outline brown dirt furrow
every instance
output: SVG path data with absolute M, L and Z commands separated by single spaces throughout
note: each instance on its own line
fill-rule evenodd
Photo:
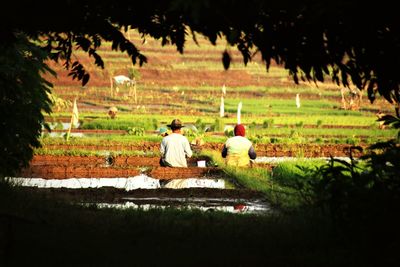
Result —
M 104 166 L 106 165 L 116 167 L 123 167 L 127 168 L 134 167 L 159 167 L 159 157 L 133 156 L 76 156 L 66 156 L 44 155 L 35 155 L 30 162 L 30 166 L 48 166 L 52 165 L 65 166 Z M 206 157 L 193 157 L 188 159 L 188 166 L 193 167 L 197 166 L 197 160 L 204 160 L 209 161 L 210 159 Z
M 91 156 L 64 156 L 44 155 L 35 155 L 30 162 L 30 165 L 39 165 L 37 166 L 44 165 L 77 165 L 75 164 L 84 165 L 88 165 L 105 164 L 105 157 Z
M 19 175 L 21 177 L 33 178 L 54 179 L 82 178 L 109 178 L 126 177 L 130 177 L 135 176 L 140 174 L 140 170 L 136 168 L 115 168 L 107 167 L 85 166 L 84 165 L 80 166 L 46 165 L 38 166 L 39 165 L 34 165 L 26 168 L 21 171 Z
M 279 157 L 327 157 L 332 156 L 336 157 L 349 156 L 349 150 L 352 146 L 351 145 L 333 144 L 327 145 L 305 144 L 296 144 L 292 145 L 282 144 L 256 144 L 255 149 L 260 156 Z M 360 152 L 353 151 L 353 156 L 358 157 L 363 154 Z
M 84 150 L 105 151 L 138 151 L 155 152 L 159 152 L 160 145 L 157 143 L 140 143 L 142 144 L 122 145 L 45 145 L 44 147 L 45 149 L 54 150 L 65 150 L 80 149 Z
M 142 173 L 139 168 L 121 167 L 105 166 L 75 165 L 32 165 L 20 171 L 19 176 L 22 177 L 32 178 L 55 179 L 82 178 L 111 178 L 132 177 Z M 221 174 L 221 170 L 218 168 L 199 168 L 197 167 L 177 168 L 154 167 L 143 171 L 145 173 L 149 176 L 158 179 L 174 179 L 193 178 L 210 177 Z

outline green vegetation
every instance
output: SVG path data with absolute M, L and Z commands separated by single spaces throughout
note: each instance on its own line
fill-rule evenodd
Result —
M 332 1 L 325 5 L 318 1 L 291 2 L 237 1 L 142 1 L 140 5 L 132 1 L 120 4 L 103 1 L 65 1 L 62 6 L 40 3 L 25 5 L 18 1 L 9 1 L 7 12 L 3 12 L 0 51 L 1 124 L 0 159 L 0 266 L 52 265 L 157 266 L 161 265 L 198 266 L 394 266 L 399 263 L 399 139 L 377 143 L 362 165 L 333 159 L 327 164 L 308 166 L 277 165 L 272 173 L 263 168 L 233 169 L 220 165 L 233 183 L 263 192 L 278 212 L 267 215 L 236 215 L 211 212 L 164 210 L 129 210 L 99 209 L 96 204 L 86 205 L 66 203 L 58 196 L 51 198 L 40 190 L 13 187 L 5 182 L 5 176 L 12 175 L 28 164 L 39 142 L 77 144 L 82 142 L 125 143 L 149 140 L 160 141 L 159 136 L 146 136 L 145 130 L 153 130 L 179 116 L 185 123 L 198 121 L 204 131 L 210 125 L 217 131 L 236 123 L 236 109 L 239 101 L 243 101 L 242 122 L 248 126 L 248 136 L 256 143 L 268 142 L 305 143 L 315 138 L 315 142 L 343 142 L 356 145 L 365 139 L 386 141 L 393 134 L 393 130 L 376 132 L 376 111 L 392 112 L 395 106 L 396 117 L 385 117 L 383 126 L 399 124 L 399 99 L 398 50 L 400 43 L 396 4 L 361 5 L 353 1 Z M 52 101 L 49 97 L 52 82 L 58 85 L 53 89 L 62 104 L 76 97 L 80 99 L 81 122 L 92 129 L 124 129 L 127 136 L 108 136 L 104 139 L 93 137 L 66 141 L 48 136 L 39 141 L 44 124 L 44 113 L 50 113 Z M 138 99 L 133 100 L 126 90 L 110 96 L 110 77 L 117 74 L 135 76 L 138 80 Z M 365 95 L 374 105 L 362 103 L 344 111 L 337 87 L 365 89 Z M 222 83 L 229 87 L 225 97 L 225 117 L 217 120 Z M 119 108 L 121 120 L 109 121 L 103 117 L 110 106 Z M 305 93 L 308 87 L 312 88 L 311 99 L 301 98 L 301 108 L 294 108 L 294 94 Z M 54 104 L 54 112 L 70 117 L 69 106 Z M 333 130 L 325 126 L 366 126 L 371 129 Z M 154 68 L 133 69 L 131 63 L 142 65 L 148 62 Z M 224 137 L 201 136 L 215 141 L 232 134 L 227 129 Z M 47 63 L 54 65 L 59 78 L 55 78 Z M 115 50 L 127 52 L 126 57 L 116 56 Z M 173 45 L 160 52 L 159 44 Z M 64 153 L 90 153 L 72 149 Z M 199 46 L 210 42 L 214 45 L 204 49 Z M 388 103 L 377 102 L 376 96 L 384 98 Z M 335 82 L 315 88 L 328 80 Z M 308 130 L 307 125 L 316 125 L 317 129 Z M 304 85 L 304 81 L 313 81 L 314 85 Z M 242 60 L 247 64 L 248 69 L 242 69 Z M 173 57 L 175 49 L 182 54 Z M 284 137 L 272 137 L 281 134 L 282 128 Z M 134 43 L 129 42 L 131 32 Z M 215 162 L 222 161 L 215 155 Z
M 221 166 L 234 184 L 262 191 L 278 212 L 263 215 L 233 214 L 214 211 L 206 213 L 194 210 L 178 210 L 171 208 L 150 210 L 99 208 L 96 204 L 88 205 L 66 203 L 60 198 L 48 196 L 39 190 L 31 191 L 18 187 L 13 187 L 3 181 L 0 185 L 0 213 L 8 215 L 2 220 L 12 222 L 13 228 L 2 228 L 3 241 L 7 243 L 13 241 L 13 246 L 7 250 L 4 260 L 5 265 L 23 265 L 35 257 L 35 262 L 45 266 L 57 264 L 62 259 L 62 264 L 73 265 L 81 264 L 112 265 L 132 264 L 132 259 L 125 256 L 128 250 L 135 258 L 135 265 L 156 265 L 160 260 L 151 256 L 155 254 L 163 258 L 162 262 L 190 266 L 210 262 L 225 265 L 249 264 L 282 266 L 303 264 L 319 266 L 374 266 L 371 261 L 386 265 L 394 265 L 398 260 L 396 241 L 400 236 L 398 229 L 398 217 L 394 211 L 398 208 L 397 194 L 398 187 L 397 182 L 398 148 L 392 141 L 375 147 L 385 153 L 367 155 L 366 160 L 374 165 L 365 165 L 369 172 L 355 171 L 353 164 L 335 160 L 327 164 L 320 161 L 299 161 L 282 163 L 275 167 L 272 175 L 263 168 L 232 169 L 225 166 L 219 154 L 214 151 L 206 151 L 201 154 L 212 157 L 213 163 Z M 219 251 L 206 257 L 197 251 L 205 247 L 211 251 Z M 103 253 L 104 257 L 87 258 L 88 253 Z M 57 236 L 57 246 L 48 246 L 48 241 Z M 391 163 L 382 169 L 376 163 L 385 163 L 388 159 Z M 231 256 L 221 258 L 220 253 Z M 26 257 L 19 257 L 22 250 Z M 288 245 L 291 252 L 288 258 Z M 360 181 L 364 186 L 358 187 Z M 80 249 L 83 244 L 86 250 Z M 44 257 L 43 248 L 47 252 Z M 369 238 L 365 237 L 367 230 Z
M 52 102 L 50 95 L 51 84 L 42 78 L 42 74 L 56 75 L 45 63 L 49 55 L 41 50 L 33 43 L 29 41 L 25 35 L 18 31 L 12 38 L 13 44 L 11 45 L 6 42 L 1 42 L 0 47 L 0 85 L 1 95 L 0 106 L 1 114 L 0 132 L 1 136 L 0 141 L 0 180 L 5 176 L 9 175 L 13 175 L 22 167 L 27 165 L 33 154 L 33 149 L 39 146 L 38 138 L 40 137 L 42 126 L 44 122 L 44 117 L 42 113 L 50 113 Z
M 128 209 L 127 210 L 99 209 L 94 204 L 87 207 L 67 204 L 57 198 L 51 200 L 40 192 L 27 192 L 20 188 L 12 188 L 2 183 L 0 187 L 0 213 L 8 215 L 2 220 L 11 224 L 13 231 L 5 227 L 0 230 L 3 237 L 2 242 L 13 244 L 0 260 L 6 266 L 22 266 L 34 262 L 43 266 L 65 265 L 69 266 L 90 265 L 104 266 L 115 265 L 155 266 L 160 263 L 186 266 L 209 265 L 210 261 L 217 265 L 257 265 L 271 264 L 278 266 L 297 265 L 303 263 L 328 266 L 344 266 L 350 262 L 365 265 L 377 254 L 371 253 L 364 254 L 365 250 L 356 246 L 357 241 L 351 239 L 356 233 L 346 237 L 336 234 L 329 223 L 323 220 L 314 220 L 310 217 L 297 215 L 287 216 L 280 215 L 260 216 L 211 212 L 205 213 L 198 211 L 168 209 L 164 210 L 158 209 L 148 211 Z M 397 258 L 391 256 L 380 259 L 380 263 L 390 263 Z M 53 240 L 57 240 L 57 244 L 48 246 Z M 288 245 L 290 245 L 290 257 L 288 257 Z
M 138 127 L 144 124 L 138 125 L 135 121 L 113 120 L 96 119 L 82 125 L 81 128 L 84 129 L 100 129 L 121 130 L 125 130 L 127 131 L 129 127 L 132 127 L 135 123 Z
M 243 123 L 249 123 L 253 121 L 262 124 L 265 119 L 273 118 L 275 124 L 294 124 L 298 121 L 302 121 L 306 124 L 316 124 L 318 120 L 323 120 L 324 125 L 336 125 L 359 126 L 369 126 L 374 123 L 376 123 L 376 116 L 347 116 L 349 115 L 342 116 L 328 115 L 321 117 L 316 110 L 314 114 L 298 114 L 295 116 L 283 116 L 275 114 L 270 115 L 266 112 L 256 115 L 242 115 Z M 184 123 L 193 123 L 200 118 L 205 123 L 211 123 L 214 121 L 217 114 L 217 109 L 215 109 L 215 116 L 207 115 L 187 115 L 183 113 L 178 115 L 161 114 L 146 114 L 124 113 L 118 114 L 118 119 L 125 120 L 152 120 L 153 118 L 162 123 L 168 123 L 177 116 L 179 116 Z M 83 121 L 95 119 L 107 119 L 107 115 L 105 111 L 100 113 L 101 112 L 92 111 L 94 112 L 81 112 L 80 117 Z M 236 110 L 238 102 L 232 108 L 231 116 L 222 118 L 225 123 L 232 124 L 236 122 Z M 71 117 L 71 112 L 60 112 L 58 113 L 53 113 L 51 117 L 48 118 L 51 120 L 56 120 L 59 118 Z M 261 103 L 255 103 L 255 106 L 264 105 Z M 243 105 L 243 111 L 246 107 Z

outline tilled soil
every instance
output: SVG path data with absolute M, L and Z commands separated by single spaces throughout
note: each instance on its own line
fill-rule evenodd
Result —
M 106 178 L 131 177 L 141 174 L 145 174 L 156 179 L 173 179 L 201 177 L 207 178 L 224 175 L 221 169 L 212 165 L 207 165 L 207 167 L 197 167 L 197 160 L 205 160 L 208 164 L 211 162 L 209 158 L 203 157 L 192 158 L 188 159 L 188 168 L 176 168 L 160 167 L 158 156 L 125 156 L 121 155 L 113 156 L 66 156 L 44 155 L 35 155 L 31 161 L 28 167 L 23 169 L 19 174 L 20 177 L 34 177 L 48 179 L 87 178 L 93 178 L 102 177 Z M 273 157 L 295 157 L 301 155 L 308 157 L 326 157 L 333 156 L 335 157 L 348 156 L 350 145 L 327 145 L 323 146 L 313 145 L 298 145 L 294 146 L 284 145 L 263 145 L 255 145 L 259 157 L 265 155 Z M 109 146 L 105 147 L 95 146 L 57 146 L 57 150 L 61 148 L 66 150 L 74 148 L 100 150 L 141 150 L 139 149 L 158 151 L 160 145 L 153 143 L 144 143 L 125 147 L 119 146 L 115 147 Z M 207 149 L 222 150 L 222 144 L 206 144 Z M 270 169 L 274 166 L 270 164 L 256 164 L 255 166 Z M 353 156 L 358 157 L 362 155 L 362 152 L 354 151 Z
M 168 168 L 159 166 L 159 157 L 155 156 L 150 157 L 142 156 L 69 156 L 35 155 L 29 166 L 21 171 L 19 176 L 29 178 L 57 179 L 80 178 L 103 178 L 131 177 L 141 174 L 145 174 L 153 178 L 164 180 L 187 178 L 225 178 L 224 173 L 219 167 L 197 167 L 197 160 L 211 161 L 207 157 L 191 158 L 188 162 L 188 168 Z M 258 193 L 251 190 L 239 189 L 235 190 L 208 188 L 174 189 L 168 189 L 134 190 L 127 192 L 123 190 L 112 188 L 80 189 L 52 188 L 26 188 L 22 190 L 38 191 L 50 197 L 57 197 L 72 201 L 80 201 L 117 203 L 124 202 L 123 198 L 152 197 L 158 198 L 163 197 L 178 198 L 176 197 L 243 198 L 261 197 Z M 281 156 L 294 157 L 302 153 L 306 157 L 349 156 L 346 152 L 352 146 L 346 145 L 320 145 L 306 144 L 302 145 L 268 144 L 255 144 L 258 156 L 266 155 L 277 157 Z M 82 145 L 46 146 L 46 148 L 68 150 L 77 148 L 109 151 L 114 150 L 128 150 L 159 151 L 159 144 L 154 142 L 145 142 L 126 146 L 88 146 Z M 221 150 L 223 144 L 211 143 L 204 145 L 201 149 Z M 274 165 L 268 164 L 257 164 L 256 166 L 272 169 Z M 362 153 L 354 153 L 355 158 Z
M 19 175 L 21 177 L 34 177 L 46 179 L 57 179 L 80 178 L 112 178 L 131 177 L 143 174 L 158 179 L 167 179 L 198 178 L 206 177 L 209 178 L 222 174 L 222 171 L 218 168 L 211 167 L 203 168 L 194 167 L 182 168 L 156 167 L 143 171 L 137 168 L 121 167 L 108 167 L 86 166 L 83 165 L 79 166 L 45 165 L 40 166 L 36 165 L 35 166 L 31 166 L 21 171 Z

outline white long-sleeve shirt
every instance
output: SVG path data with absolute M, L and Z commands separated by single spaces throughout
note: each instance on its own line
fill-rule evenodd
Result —
M 163 159 L 173 167 L 187 167 L 186 157 L 190 158 L 192 155 L 192 151 L 188 140 L 184 135 L 173 133 L 163 138 L 161 143 L 160 150 Z

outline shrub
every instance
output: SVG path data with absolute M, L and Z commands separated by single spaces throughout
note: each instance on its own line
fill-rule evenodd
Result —
M 304 179 L 305 183 L 293 184 L 287 184 L 301 192 L 303 204 L 318 208 L 324 214 L 328 215 L 336 224 L 347 227 L 352 226 L 359 227 L 368 225 L 374 227 L 379 235 L 381 235 L 381 229 L 390 226 L 398 228 L 398 211 L 400 207 L 399 201 L 400 191 L 400 176 L 398 175 L 400 167 L 400 145 L 398 141 L 393 139 L 387 142 L 378 143 L 369 147 L 369 153 L 361 157 L 361 162 L 352 157 L 352 153 L 355 149 L 361 151 L 362 147 L 352 147 L 350 153 L 350 162 L 331 157 L 330 161 L 323 165 L 312 168 L 308 167 L 299 167 L 304 174 L 300 174 Z
M 158 129 L 158 120 L 155 118 L 153 118 L 152 121 L 153 130 L 154 130 Z
M 198 119 L 197 119 L 195 123 L 195 127 L 196 127 L 198 131 L 205 131 L 206 126 L 205 122 L 204 124 L 200 118 Z
M 300 136 L 299 132 L 298 132 L 295 130 L 291 130 L 290 134 L 289 135 L 290 138 L 299 138 Z
M 222 131 L 224 129 L 224 125 L 223 121 L 219 118 L 216 118 L 213 125 L 211 127 L 212 131 Z
M 144 136 L 145 130 L 144 128 L 140 127 L 128 127 L 128 129 L 127 130 L 129 135 L 142 136 Z
M 253 122 L 249 124 L 249 129 L 255 129 L 257 126 L 257 124 L 254 120 Z
M 319 137 L 318 136 L 315 140 L 315 143 L 319 143 L 317 144 L 323 143 L 323 139 Z
M 271 143 L 279 143 L 279 138 L 273 137 L 271 137 L 270 140 Z
M 266 119 L 268 120 L 264 120 L 263 123 L 262 127 L 265 128 L 272 128 L 274 123 L 274 119 Z
M 196 136 L 196 132 L 191 129 L 187 128 L 183 128 L 183 135 L 187 136 L 188 137 L 194 137 Z
M 233 137 L 234 135 L 234 127 L 230 126 L 226 127 L 225 127 L 224 131 L 224 135 L 228 137 Z
M 136 120 L 116 119 L 112 120 L 106 119 L 96 119 L 89 122 L 87 122 L 80 127 L 83 129 L 101 129 L 120 130 L 124 130 L 128 131 L 129 128 L 136 127 L 143 128 L 146 130 L 156 130 L 159 123 L 154 120 L 150 119 Z

